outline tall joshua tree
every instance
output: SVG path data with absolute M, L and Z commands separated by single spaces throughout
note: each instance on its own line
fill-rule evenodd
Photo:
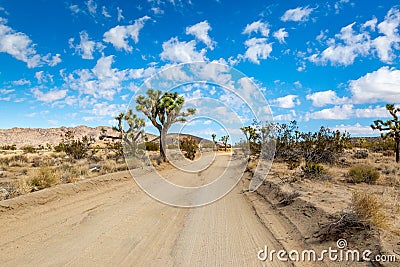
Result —
M 380 131 L 386 131 L 383 133 L 381 133 L 382 139 L 391 138 L 394 140 L 395 144 L 396 162 L 400 162 L 400 122 L 397 113 L 399 112 L 400 114 L 400 108 L 395 108 L 394 104 L 388 104 L 387 103 L 386 108 L 393 117 L 394 118 L 386 121 L 379 120 L 375 120 L 373 125 L 371 125 L 372 129 L 377 129 Z
M 137 104 L 136 107 L 137 110 L 143 112 L 150 120 L 152 124 L 156 127 L 160 134 L 160 156 L 162 161 L 167 161 L 165 149 L 166 147 L 166 135 L 171 125 L 176 122 L 182 122 L 186 121 L 186 117 L 194 114 L 196 110 L 192 108 L 188 108 L 185 112 L 181 112 L 182 107 L 184 103 L 184 98 L 180 96 L 175 92 L 167 92 L 163 93 L 160 90 L 156 91 L 152 89 L 148 89 L 146 93 L 147 96 L 139 95 L 136 99 Z
M 227 136 L 222 136 L 220 140 L 221 141 L 223 142 L 225 151 L 227 151 L 227 143 L 229 139 L 229 135 L 225 135 Z

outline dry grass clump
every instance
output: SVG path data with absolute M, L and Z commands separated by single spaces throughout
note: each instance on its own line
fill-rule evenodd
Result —
M 378 171 L 374 168 L 368 165 L 356 165 L 351 168 L 348 173 L 349 181 L 353 183 L 362 183 L 362 182 L 370 184 L 374 184 L 379 179 L 380 175 Z
M 49 167 L 41 167 L 37 169 L 33 169 L 30 174 L 29 172 L 29 177 L 28 184 L 32 187 L 32 191 L 35 191 L 50 187 L 53 185 L 57 184 L 59 181 L 56 171 Z
M 357 216 L 358 220 L 362 222 L 380 227 L 386 226 L 386 216 L 383 210 L 383 205 L 379 201 L 377 197 L 369 192 L 354 192 L 352 198 L 351 207 Z

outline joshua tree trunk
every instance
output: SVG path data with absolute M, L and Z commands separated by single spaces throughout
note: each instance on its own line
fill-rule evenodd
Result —
M 399 163 L 400 161 L 400 140 L 395 140 L 395 145 L 396 143 L 395 148 L 396 158 L 396 162 Z
M 163 162 L 167 162 L 166 151 L 166 135 L 167 131 L 164 127 L 160 132 L 160 155 L 161 159 Z

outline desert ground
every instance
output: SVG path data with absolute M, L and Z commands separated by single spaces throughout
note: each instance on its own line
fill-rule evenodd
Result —
M 136 168 L 105 159 L 99 172 L 89 172 L 90 163 L 86 161 L 71 161 L 62 154 L 51 152 L 4 152 L 2 156 L 3 172 L 2 183 L 15 185 L 15 195 L 0 201 L 0 257 L 2 266 L 196 266 L 398 266 L 400 249 L 400 206 L 398 202 L 399 192 L 400 167 L 394 163 L 393 156 L 380 153 L 371 153 L 365 158 L 354 157 L 359 149 L 347 149 L 339 166 L 325 166 L 329 179 L 307 179 L 301 177 L 301 167 L 289 169 L 284 162 L 275 161 L 263 183 L 256 192 L 248 192 L 248 185 L 257 162 L 250 160 L 244 173 L 237 185 L 224 197 L 213 203 L 197 208 L 178 208 L 164 204 L 150 197 L 137 185 L 131 175 L 152 181 L 155 173 L 145 168 Z M 380 254 L 394 256 L 397 262 L 341 262 L 325 260 L 316 262 L 261 261 L 257 254 L 265 247 L 276 250 L 296 251 L 310 250 L 321 251 L 330 247 L 337 248 L 337 239 L 346 239 L 348 249 L 371 250 L 373 255 Z M 237 149 L 232 152 L 217 152 L 211 166 L 200 172 L 184 173 L 168 163 L 157 164 L 157 171 L 170 182 L 184 186 L 201 186 L 215 180 L 227 165 L 243 160 L 244 156 Z M 365 192 L 376 197 L 383 204 L 380 208 L 385 213 L 385 224 L 373 226 L 360 224 L 352 225 L 348 222 L 337 228 L 346 213 L 352 208 L 352 192 Z M 381 175 L 376 184 L 348 183 L 348 172 L 350 165 L 367 164 L 376 166 Z M 45 189 L 35 188 L 29 182 L 29 176 L 44 168 L 34 164 L 39 161 L 46 163 L 56 176 L 68 171 L 70 179 L 59 180 Z M 209 160 L 209 152 L 197 157 L 191 166 L 195 169 Z M 60 168 L 73 165 L 74 170 Z

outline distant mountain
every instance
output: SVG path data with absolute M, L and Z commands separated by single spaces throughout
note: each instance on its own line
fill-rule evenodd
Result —
M 0 129 L 0 146 L 9 145 L 15 145 L 19 148 L 28 145 L 36 147 L 40 145 L 45 145 L 47 144 L 56 145 L 60 143 L 65 133 L 69 130 L 74 133 L 75 138 L 80 138 L 84 136 L 89 136 L 94 137 L 97 141 L 99 138 L 101 128 L 105 128 L 110 135 L 114 131 L 109 127 L 100 126 L 93 128 L 85 126 L 78 126 L 76 127 L 71 127 L 49 128 L 45 129 L 41 128 L 22 128 Z M 171 133 L 167 137 L 167 145 L 177 143 L 178 137 L 179 134 L 179 140 L 185 137 L 192 137 L 197 142 L 212 142 L 192 135 Z M 159 142 L 159 137 L 152 134 L 147 134 L 148 140 L 149 141 Z

